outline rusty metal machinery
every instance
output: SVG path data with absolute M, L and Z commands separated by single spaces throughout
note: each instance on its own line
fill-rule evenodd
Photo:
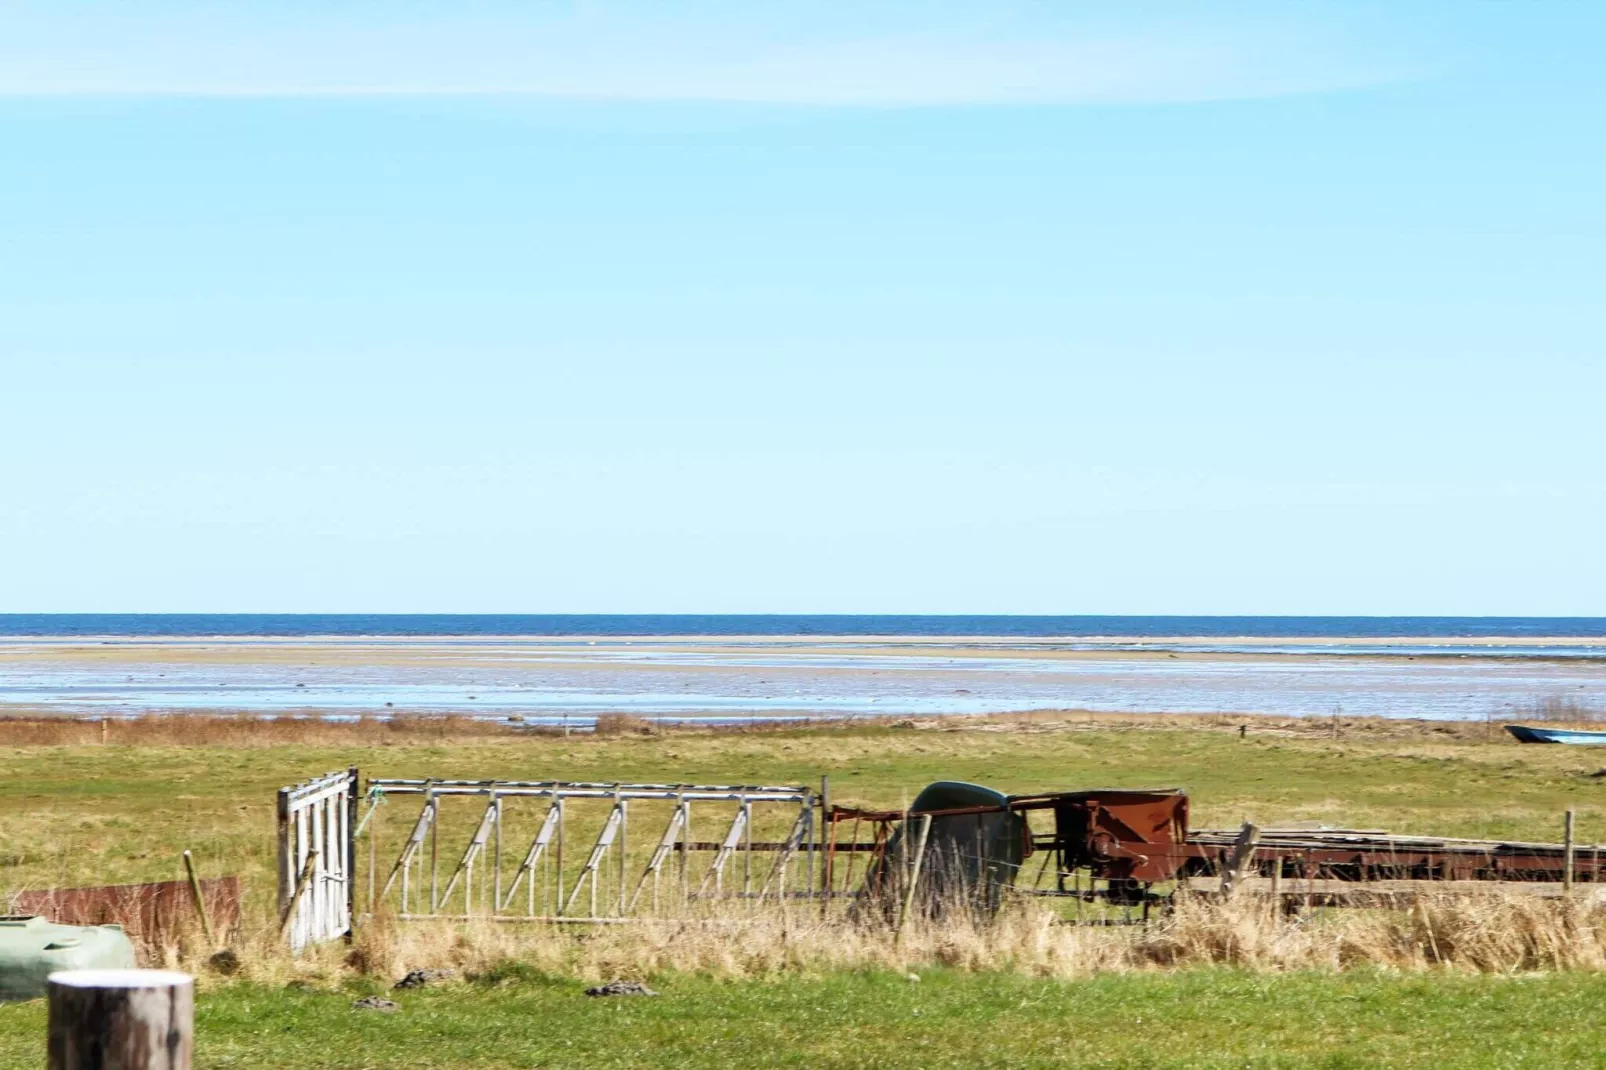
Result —
M 1188 796 L 1179 789 L 1102 789 L 1009 796 L 994 804 L 938 810 L 874 811 L 834 806 L 827 815 L 826 867 L 831 867 L 837 851 L 872 851 L 879 859 L 897 839 L 888 829 L 930 814 L 936 822 L 959 823 L 1007 812 L 1027 818 L 1023 858 L 1049 851 L 1037 871 L 1055 866 L 1052 889 L 1027 888 L 1029 894 L 1070 896 L 1125 905 L 1147 904 L 1169 894 L 1171 888 L 1204 878 L 1269 881 L 1273 892 L 1304 896 L 1308 902 L 1336 904 L 1355 900 L 1352 893 L 1402 884 L 1501 882 L 1548 885 L 1600 883 L 1603 873 L 1600 846 L 1392 835 L 1384 831 L 1322 828 L 1245 828 L 1238 830 L 1191 830 L 1188 821 Z M 869 843 L 838 844 L 837 833 L 846 821 L 869 824 L 876 832 Z M 1051 814 L 1051 830 L 1033 829 L 1032 814 Z M 1011 867 L 1011 877 L 1025 866 Z

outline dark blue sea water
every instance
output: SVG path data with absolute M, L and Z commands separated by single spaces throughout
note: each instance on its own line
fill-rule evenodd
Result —
M 0 614 L 0 636 L 244 637 L 369 636 L 639 636 L 783 635 L 1071 637 L 1120 636 L 1143 637 L 1244 637 L 1264 639 L 1303 637 L 1353 637 L 1357 638 L 1606 637 L 1606 617 L 1133 616 L 915 615 L 479 614 Z

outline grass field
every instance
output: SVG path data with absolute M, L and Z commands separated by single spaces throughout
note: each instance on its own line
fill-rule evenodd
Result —
M 643 975 L 664 993 L 659 999 L 587 1000 L 578 991 L 629 935 L 613 932 L 577 956 L 480 955 L 476 979 L 398 996 L 398 1015 L 352 1011 L 354 996 L 383 987 L 386 969 L 346 970 L 332 951 L 308 967 L 247 970 L 248 981 L 203 977 L 200 1066 L 863 1066 L 1036 1065 L 1149 1066 L 1594 1065 L 1606 974 L 1573 970 L 1491 977 L 1415 963 L 1403 973 L 1361 969 L 1282 972 L 1275 955 L 1251 970 L 1138 968 L 1111 975 L 1094 966 L 1054 980 L 1017 944 L 960 968 L 932 968 L 964 956 L 921 944 L 908 964 L 870 954 L 857 969 L 771 956 L 755 971 L 666 950 Z M 69 742 L 38 728 L 0 722 L 0 889 L 176 878 L 186 846 L 209 873 L 240 872 L 258 918 L 271 908 L 274 792 L 281 785 L 348 764 L 374 775 L 810 783 L 829 773 L 836 801 L 898 806 L 934 778 L 968 779 L 1015 791 L 1104 786 L 1182 786 L 1191 792 L 1195 826 L 1314 821 L 1408 832 L 1555 840 L 1565 808 L 1577 809 L 1582 840 L 1606 839 L 1606 784 L 1588 750 L 1511 745 L 1476 728 L 1349 722 L 1334 740 L 1329 726 L 1252 720 L 1246 737 L 1224 720 L 1051 716 L 980 721 L 715 733 L 555 737 L 505 735 L 453 724 L 404 730 L 157 722 L 119 727 L 101 744 L 97 729 L 75 728 Z M 39 1066 L 44 1009 L 38 1003 L 0 1007 L 0 1067 Z M 1597 919 L 1556 929 L 1557 939 L 1599 939 Z M 1412 940 L 1414 922 L 1379 931 L 1396 943 Z M 1596 962 L 1556 948 L 1556 963 Z M 1527 924 L 1521 917 L 1499 915 L 1494 929 Z M 398 803 L 392 830 L 411 817 Z M 465 938 L 441 932 L 432 947 Z
M 660 980 L 658 998 L 587 999 L 574 982 L 510 973 L 498 981 L 394 994 L 401 1010 L 391 1015 L 351 1008 L 358 991 L 302 991 L 234 984 L 202 995 L 197 1012 L 197 1066 L 301 1068 L 468 1068 L 1031 1067 L 1035 1066 L 1239 1068 L 1246 1067 L 1581 1067 L 1606 1065 L 1599 1023 L 1606 977 L 1573 973 L 1532 977 L 1393 977 L 1370 974 L 1261 976 L 1219 971 L 1119 975 L 1074 982 L 1041 981 L 1013 976 L 926 971 L 916 984 L 893 972 L 737 984 L 687 976 Z M 43 1066 L 44 1006 L 37 1002 L 0 1007 L 0 1068 Z
M 487 735 L 469 727 L 391 734 L 380 724 L 345 731 L 306 726 L 307 740 L 245 726 L 148 725 L 132 746 L 117 740 L 138 730 L 119 725 L 107 745 L 11 745 L 5 720 L 0 728 L 0 889 L 170 879 L 179 876 L 179 851 L 190 847 L 209 872 L 239 872 L 256 892 L 270 892 L 275 790 L 319 772 L 355 765 L 369 775 L 810 783 L 829 773 L 835 802 L 897 806 L 935 779 L 968 779 L 1009 791 L 1175 786 L 1189 790 L 1195 827 L 1311 821 L 1412 833 L 1556 840 L 1565 808 L 1576 807 L 1581 840 L 1606 839 L 1606 780 L 1591 777 L 1605 757 L 1580 748 L 1519 746 L 1477 728 L 1354 722 L 1334 741 L 1325 725 L 1254 721 L 1241 739 L 1236 724 L 1199 719 L 1049 718 L 960 722 L 940 727 L 833 727 L 726 734 L 702 732 L 574 737 Z

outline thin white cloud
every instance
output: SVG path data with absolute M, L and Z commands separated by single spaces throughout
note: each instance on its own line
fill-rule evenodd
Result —
M 915 106 L 1003 103 L 1161 102 L 1273 96 L 1374 84 L 1413 73 L 1331 32 L 1259 22 L 1213 25 L 1193 21 L 1096 26 L 1042 14 L 999 17 L 995 12 L 883 8 L 757 22 L 739 10 L 670 17 L 660 8 L 630 12 L 602 7 L 436 10 L 391 7 L 311 6 L 305 8 L 133 5 L 89 9 L 69 3 L 61 6 L 0 5 L 0 95 L 330 96 L 500 94 L 562 99 L 737 102 L 837 106 Z

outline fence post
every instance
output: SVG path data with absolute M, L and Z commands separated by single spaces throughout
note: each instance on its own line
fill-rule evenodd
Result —
M 198 916 L 209 951 L 215 949 L 215 940 L 208 916 L 202 891 L 190 851 L 187 849 L 182 852 L 182 857 L 187 876 L 193 904 Z
M 1226 899 L 1233 895 L 1246 872 L 1257 847 L 1259 838 L 1259 828 L 1246 820 L 1243 825 L 1226 860 L 1226 864 L 1221 879 L 1221 898 Z
M 128 969 L 61 971 L 48 976 L 47 1070 L 190 1070 L 193 1050 L 194 983 L 190 975 L 172 971 Z
M 820 910 L 822 918 L 826 916 L 833 893 L 832 881 L 833 877 L 832 866 L 834 850 L 834 842 L 829 842 L 827 837 L 834 841 L 835 825 L 830 819 L 831 804 L 829 775 L 822 775 L 819 802 L 821 818 L 819 832 L 820 851 L 819 855 L 820 875 Z
M 921 815 L 917 844 L 912 867 L 908 875 L 908 886 L 900 907 L 897 925 L 897 938 L 901 940 L 909 913 L 913 907 L 924 857 L 926 852 L 932 818 L 929 813 Z M 905 827 L 905 837 L 908 829 L 906 820 Z
M 1570 808 L 1565 812 L 1564 825 L 1564 849 L 1563 892 L 1564 896 L 1570 896 L 1573 888 L 1575 864 L 1575 811 Z
M 346 930 L 344 936 L 348 944 L 353 940 L 356 924 L 356 829 L 358 822 L 358 804 L 360 784 L 359 769 L 351 765 L 348 769 L 348 779 L 345 806 L 344 869 L 346 908 Z
M 278 841 L 278 902 L 281 913 L 285 910 L 294 891 L 297 873 L 291 836 L 290 811 L 290 788 L 280 788 L 277 794 L 276 825 Z

